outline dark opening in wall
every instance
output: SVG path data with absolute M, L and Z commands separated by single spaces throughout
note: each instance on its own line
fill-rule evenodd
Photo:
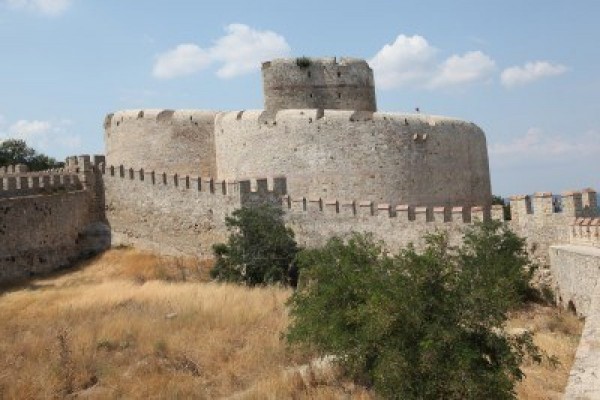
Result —
M 341 77 L 341 71 L 340 73 L 338 70 L 337 75 L 338 78 Z
M 341 99 L 341 93 L 338 93 L 338 99 Z
M 309 96 L 311 97 L 309 98 L 313 98 L 313 94 L 311 92 Z
M 308 71 L 307 75 L 310 79 L 311 75 L 311 71 Z
M 573 302 L 571 301 L 570 300 L 567 307 L 569 312 L 574 313 L 572 314 L 577 315 L 577 311 L 575 306 Z

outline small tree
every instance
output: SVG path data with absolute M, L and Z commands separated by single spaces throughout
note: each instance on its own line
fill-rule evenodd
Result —
M 336 238 L 330 240 L 324 248 L 304 251 L 298 256 L 303 287 L 292 296 L 289 303 L 292 322 L 287 334 L 289 341 L 308 346 L 323 354 L 335 355 L 350 377 L 373 388 L 385 398 L 413 399 L 510 399 L 514 397 L 514 382 L 524 377 L 519 365 L 528 353 L 538 362 L 541 357 L 529 334 L 510 336 L 501 329 L 506 320 L 508 310 L 520 303 L 527 289 L 531 270 L 523 241 L 498 222 L 477 225 L 466 233 L 463 245 L 456 249 L 449 247 L 447 237 L 441 233 L 428 236 L 425 250 L 419 253 L 410 247 L 393 256 L 388 255 L 370 236 L 355 235 L 346 242 Z
M 211 271 L 211 276 L 218 280 L 244 283 L 250 285 L 277 283 L 288 284 L 288 279 L 290 268 L 298 250 L 294 237 L 293 231 L 285 226 L 283 219 L 283 212 L 280 208 L 266 204 L 258 206 L 245 207 L 235 210 L 232 215 L 226 218 L 226 224 L 230 234 L 227 244 L 218 244 L 213 246 L 216 262 L 215 266 Z
M 32 148 L 28 146 L 24 140 L 14 139 L 9 139 L 0 143 L 0 166 L 4 166 L 18 164 L 22 164 L 27 165 L 30 171 L 39 171 L 54 168 L 62 167 L 64 164 L 56 161 L 56 160 L 43 154 L 39 154 Z

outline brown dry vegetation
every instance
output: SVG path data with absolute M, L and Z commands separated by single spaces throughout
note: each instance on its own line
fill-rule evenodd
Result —
M 528 360 L 524 364 L 522 368 L 527 378 L 517 386 L 518 399 L 539 400 L 561 399 L 566 385 L 583 327 L 583 322 L 574 315 L 569 312 L 555 308 L 536 305 L 529 305 L 523 309 L 513 313 L 508 325 L 509 328 L 521 328 L 526 329 L 534 335 L 534 342 L 550 356 L 554 356 L 560 363 L 556 365 L 546 360 L 540 364 L 535 364 Z
M 309 369 L 300 373 L 297 366 L 307 364 L 312 356 L 289 349 L 280 338 L 288 323 L 285 304 L 291 291 L 277 287 L 248 289 L 244 287 L 206 282 L 210 262 L 158 257 L 128 248 L 108 252 L 78 269 L 58 276 L 37 280 L 26 286 L 6 291 L 0 295 L 0 399 L 57 398 L 216 398 L 229 397 L 237 399 L 371 399 L 369 392 L 337 378 L 336 374 Z M 520 398 L 537 399 L 552 398 L 564 388 L 582 324 L 567 314 L 537 306 L 515 313 L 509 327 L 526 327 L 535 333 L 536 342 L 562 362 L 558 369 L 546 364 L 524 366 L 528 377 L 518 388 Z

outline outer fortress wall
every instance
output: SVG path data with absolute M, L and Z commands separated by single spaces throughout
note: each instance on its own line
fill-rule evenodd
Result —
M 117 112 L 107 116 L 104 123 L 107 164 L 124 164 L 137 168 L 150 168 L 155 170 L 193 174 L 200 174 L 204 176 L 216 176 L 214 141 L 214 119 L 216 112 L 212 111 L 190 110 L 130 110 Z
M 265 104 L 265 110 L 272 112 L 282 109 L 308 109 L 315 108 L 372 111 L 377 111 L 376 103 L 373 72 L 365 60 L 343 58 L 338 62 L 333 58 L 303 58 L 293 59 L 276 59 L 262 64 L 263 84 Z
M 105 237 L 98 237 L 98 227 L 93 224 L 100 222 L 98 203 L 102 200 L 97 194 L 89 157 L 79 157 L 78 162 L 72 160 L 68 170 L 48 172 L 14 174 L 0 178 L 2 185 L 0 189 L 0 282 L 19 280 L 41 273 L 46 273 L 69 265 L 79 258 L 110 244 L 107 230 Z
M 372 232 L 378 240 L 386 241 L 390 249 L 396 250 L 412 242 L 419 246 L 424 244 L 422 234 L 439 230 L 448 231 L 455 242 L 461 238 L 461 228 L 476 219 L 501 218 L 502 210 L 500 206 L 486 207 L 417 207 L 406 205 L 394 206 L 362 200 L 326 200 L 318 198 L 292 197 L 285 195 L 289 188 L 285 178 L 267 178 L 255 180 L 230 181 L 131 169 L 120 166 L 107 168 L 103 176 L 104 185 L 106 189 L 106 208 L 107 218 L 113 233 L 113 245 L 126 244 L 175 255 L 184 254 L 202 256 L 212 256 L 212 244 L 226 241 L 228 234 L 224 222 L 225 216 L 247 203 L 266 202 L 275 203 L 281 206 L 285 212 L 286 222 L 295 230 L 298 241 L 303 245 L 311 247 L 322 245 L 333 235 L 345 236 L 353 232 Z
M 278 179 L 272 180 L 270 186 L 268 180 L 238 182 L 216 181 L 210 178 L 154 172 L 150 170 L 136 170 L 129 168 L 111 166 L 104 170 L 103 179 L 106 195 L 106 217 L 111 227 L 112 233 L 113 245 L 131 245 L 165 254 L 178 255 L 212 256 L 212 244 L 226 241 L 228 234 L 225 224 L 225 217 L 244 204 L 259 202 L 279 202 L 279 197 L 285 193 L 285 180 Z
M 489 206 L 491 196 L 486 141 L 483 132 L 474 124 L 449 118 L 429 116 L 312 109 L 308 110 L 280 110 L 274 117 L 268 112 L 255 111 L 222 113 L 217 116 L 215 124 L 216 136 L 217 167 L 220 178 L 233 179 L 256 176 L 283 175 L 287 177 L 290 195 L 298 196 L 371 200 L 379 203 L 406 204 L 425 206 Z

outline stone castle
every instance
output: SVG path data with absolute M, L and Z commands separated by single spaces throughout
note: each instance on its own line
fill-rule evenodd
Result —
M 355 59 L 307 58 L 273 60 L 262 64 L 265 110 L 224 112 L 200 110 L 134 110 L 111 113 L 104 120 L 106 156 L 69 157 L 63 170 L 29 173 L 22 165 L 0 169 L 0 281 L 16 280 L 61 268 L 111 245 L 129 245 L 175 255 L 210 256 L 212 245 L 226 240 L 225 216 L 241 206 L 267 202 L 284 208 L 286 223 L 292 227 L 301 246 L 320 246 L 332 235 L 344 236 L 354 232 L 371 232 L 393 251 L 412 243 L 421 247 L 424 233 L 445 229 L 455 243 L 461 239 L 463 227 L 476 220 L 503 219 L 502 205 L 491 205 L 491 190 L 485 134 L 475 124 L 451 118 L 419 114 L 382 113 L 377 111 L 373 73 L 365 61 Z M 543 267 L 538 278 L 556 288 L 557 301 L 589 319 L 585 332 L 600 329 L 600 289 L 595 289 L 600 272 L 600 221 L 596 193 L 591 189 L 562 193 L 560 208 L 551 192 L 511 198 L 512 219 L 506 222 L 515 232 L 527 238 L 530 251 Z M 587 386 L 575 384 L 569 386 L 574 393 L 585 393 Z
M 106 165 L 124 165 L 132 168 L 211 177 L 222 180 L 238 180 L 250 178 L 283 176 L 287 179 L 289 195 L 315 198 L 372 200 L 381 203 L 433 206 L 489 206 L 491 197 L 487 151 L 484 133 L 474 124 L 450 118 L 377 112 L 373 74 L 366 61 L 342 58 L 338 60 L 326 59 L 289 59 L 266 62 L 262 67 L 264 86 L 265 110 L 225 112 L 197 110 L 140 110 L 116 112 L 105 118 Z

